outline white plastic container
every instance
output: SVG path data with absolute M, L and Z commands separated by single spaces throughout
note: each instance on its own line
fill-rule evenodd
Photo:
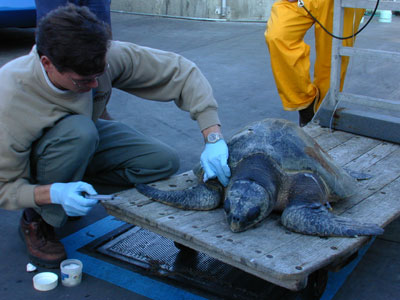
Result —
M 62 261 L 60 265 L 61 275 L 61 281 L 64 286 L 71 287 L 75 286 L 80 284 L 82 279 L 82 273 L 83 265 L 81 261 L 77 259 L 69 259 Z

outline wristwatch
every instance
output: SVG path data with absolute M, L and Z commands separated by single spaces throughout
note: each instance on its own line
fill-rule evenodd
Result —
M 220 140 L 224 138 L 223 137 L 221 133 L 216 132 L 212 132 L 207 135 L 206 140 L 205 142 L 208 143 L 215 143 Z

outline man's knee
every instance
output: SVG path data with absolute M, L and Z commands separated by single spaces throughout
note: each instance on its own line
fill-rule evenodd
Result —
M 61 120 L 53 127 L 46 132 L 32 147 L 31 157 L 32 175 L 38 183 L 44 184 L 57 181 L 63 181 L 80 180 L 88 163 L 95 152 L 99 141 L 99 136 L 96 127 L 90 119 L 84 116 L 76 115 L 71 115 Z
M 77 147 L 83 149 L 92 148 L 96 148 L 99 142 L 99 137 L 97 129 L 92 120 L 85 116 L 79 115 L 73 115 L 68 117 L 61 121 L 63 126 L 65 127 L 65 133 L 62 135 L 66 138 Z
M 99 142 L 99 135 L 93 121 L 87 117 L 79 115 L 72 115 L 66 117 L 58 122 L 51 128 L 43 134 L 43 136 L 32 145 L 33 150 L 32 154 L 36 157 L 44 156 L 52 152 L 56 153 L 63 152 L 75 152 L 80 151 L 80 149 L 90 152 L 95 150 Z

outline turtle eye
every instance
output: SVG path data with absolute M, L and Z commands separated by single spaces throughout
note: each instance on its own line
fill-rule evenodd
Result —
M 224 211 L 228 214 L 230 211 L 231 207 L 230 202 L 229 200 L 225 200 L 224 203 L 223 208 L 224 206 Z
M 254 207 L 252 207 L 248 212 L 246 216 L 248 221 L 251 221 L 256 219 L 260 214 L 260 207 L 258 206 Z

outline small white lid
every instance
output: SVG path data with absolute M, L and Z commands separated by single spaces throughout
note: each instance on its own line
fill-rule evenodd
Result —
M 57 286 L 58 282 L 58 275 L 54 273 L 50 272 L 42 272 L 40 273 L 39 273 L 33 277 L 33 285 L 36 290 L 43 291 L 48 291 L 53 289 Z

